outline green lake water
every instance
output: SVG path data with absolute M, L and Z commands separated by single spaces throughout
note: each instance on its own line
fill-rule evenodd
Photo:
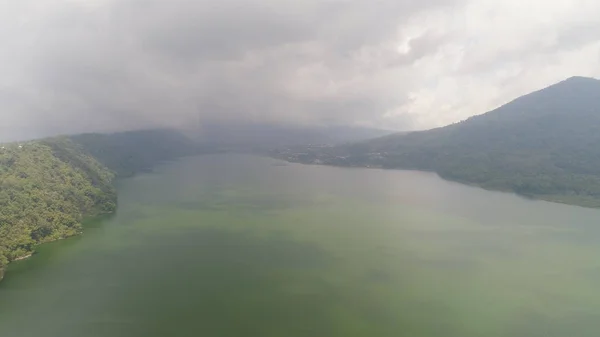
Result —
M 225 155 L 187 158 L 119 183 L 119 207 L 116 215 L 87 224 L 84 235 L 42 246 L 33 258 L 10 265 L 5 280 L 0 283 L 0 337 L 150 337 L 161 336 L 254 337 L 384 337 L 588 337 L 600 337 L 600 211 L 525 199 L 447 182 L 429 173 L 307 166 L 258 157 Z

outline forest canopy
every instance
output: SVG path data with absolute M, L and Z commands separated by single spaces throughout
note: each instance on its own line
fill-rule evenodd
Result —
M 116 193 L 111 183 L 114 174 L 93 158 L 83 152 L 77 144 L 65 137 L 0 146 L 0 269 L 13 260 L 31 254 L 35 245 L 75 235 L 81 231 L 81 222 L 84 216 L 114 211 L 116 204 Z
M 195 143 L 176 131 L 156 129 L 105 134 L 86 134 L 51 138 L 26 142 L 0 145 L 0 279 L 4 267 L 11 261 L 31 254 L 35 245 L 75 235 L 81 232 L 83 218 L 98 214 L 114 212 L 117 204 L 117 194 L 112 183 L 115 178 L 130 176 L 138 172 L 148 170 L 159 163 L 200 152 Z

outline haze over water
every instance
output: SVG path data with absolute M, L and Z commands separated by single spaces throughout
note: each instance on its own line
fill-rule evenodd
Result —
M 162 166 L 153 172 L 119 182 L 119 210 L 114 216 L 88 224 L 83 236 L 42 246 L 32 259 L 12 264 L 0 288 L 0 335 L 10 337 L 51 336 L 71 337 L 236 336 L 356 336 L 459 337 L 492 336 L 597 337 L 600 326 L 600 211 L 530 200 L 507 194 L 491 192 L 444 181 L 429 173 L 306 166 L 257 157 L 226 155 L 189 158 Z

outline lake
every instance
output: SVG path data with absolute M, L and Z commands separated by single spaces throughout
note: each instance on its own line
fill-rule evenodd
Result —
M 270 337 L 354 337 L 466 337 L 495 336 L 518 337 L 597 337 L 600 330 L 600 211 L 530 200 L 444 181 L 431 173 L 339 168 L 284 163 L 273 159 L 239 155 L 190 157 L 158 167 L 155 171 L 118 182 L 119 208 L 115 215 L 86 224 L 85 235 L 41 246 L 33 258 L 10 265 L 5 280 L 0 283 L 0 336 L 5 337 L 152 337 L 157 336 Z

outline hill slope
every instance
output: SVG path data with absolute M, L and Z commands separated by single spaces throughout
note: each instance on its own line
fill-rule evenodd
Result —
M 111 184 L 114 175 L 94 159 L 85 153 L 74 143 L 65 137 L 18 144 L 5 145 L 0 148 L 0 275 L 6 263 L 31 253 L 34 245 L 74 235 L 80 232 L 82 218 L 86 215 L 113 211 L 116 206 L 116 194 Z
M 524 96 L 485 114 L 473 117 L 463 122 L 436 129 L 400 135 L 393 135 L 364 142 L 311 152 L 299 161 L 314 162 L 345 166 L 373 166 L 387 168 L 412 169 L 433 171 L 445 178 L 496 190 L 511 191 L 521 195 L 553 201 L 596 207 L 600 207 L 600 81 L 588 78 L 574 77 L 544 89 Z
M 75 235 L 82 231 L 81 222 L 84 217 L 115 211 L 117 196 L 111 181 L 116 177 L 125 177 L 151 168 L 159 162 L 197 153 L 202 149 L 179 133 L 169 130 L 146 130 L 106 134 L 86 134 L 68 137 L 59 137 L 28 142 L 0 145 L 0 280 L 7 263 L 31 254 L 35 245 Z

